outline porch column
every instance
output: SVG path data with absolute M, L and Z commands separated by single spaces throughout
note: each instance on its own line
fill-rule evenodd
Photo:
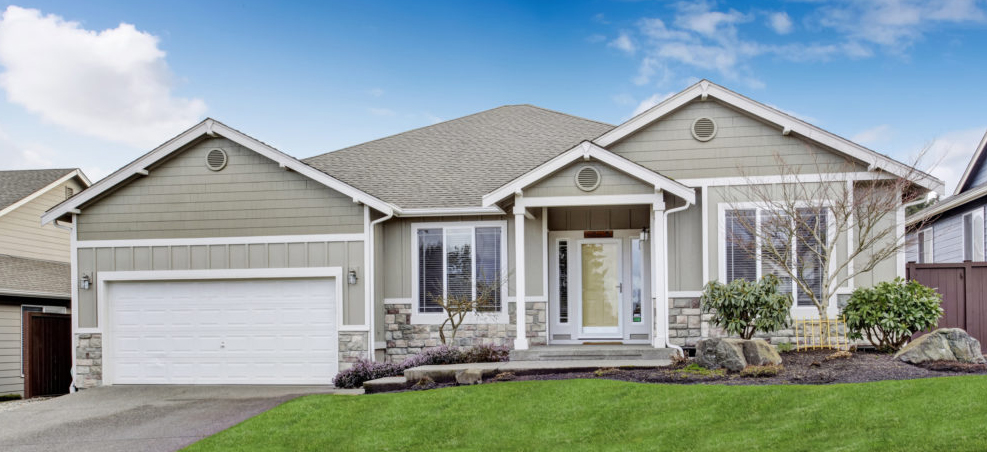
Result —
M 664 202 L 660 200 L 653 205 L 651 223 L 651 267 L 653 275 L 652 279 L 653 303 L 654 314 L 653 319 L 653 347 L 658 348 L 663 348 L 667 346 L 668 333 L 666 329 L 667 324 L 666 319 L 668 313 L 665 287 L 666 283 L 665 279 L 667 260 L 665 255 L 666 251 L 666 241 L 665 209 Z
M 519 350 L 524 350 L 528 349 L 528 341 L 526 337 L 526 313 L 525 290 L 525 247 L 524 243 L 525 227 L 525 207 L 515 205 L 514 209 L 515 225 L 514 235 L 515 241 L 515 268 L 516 290 L 515 300 L 517 336 L 514 342 L 514 349 Z

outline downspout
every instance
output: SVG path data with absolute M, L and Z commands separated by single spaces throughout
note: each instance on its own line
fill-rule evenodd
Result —
M 665 343 L 667 348 L 676 349 L 681 357 L 686 357 L 685 353 L 682 347 L 675 345 L 670 342 L 670 336 L 669 311 L 671 304 L 669 298 L 669 283 L 670 279 L 669 262 L 669 239 L 668 218 L 670 214 L 682 211 L 693 205 L 687 201 L 683 206 L 664 211 L 664 248 L 663 263 L 665 274 L 665 283 L 663 289 L 663 294 L 666 310 L 664 318 L 665 328 Z
M 366 278 L 370 288 L 370 298 L 369 303 L 371 304 L 370 317 L 368 321 L 369 328 L 368 337 L 369 358 L 372 362 L 376 360 L 376 331 L 375 327 L 376 305 L 376 262 L 375 257 L 376 253 L 375 226 L 394 217 L 394 211 L 392 210 L 384 216 L 370 222 L 365 240 L 369 241 L 369 255 L 368 257 L 369 265 L 366 272 L 368 276 Z

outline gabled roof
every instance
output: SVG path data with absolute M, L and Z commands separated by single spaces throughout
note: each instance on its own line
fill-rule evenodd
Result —
M 976 174 L 976 169 L 981 168 L 984 163 L 983 161 L 984 149 L 987 148 L 987 132 L 985 134 L 977 147 L 962 177 L 956 187 L 953 195 L 958 195 L 965 190 L 973 187 L 967 187 L 973 180 L 969 180 Z
M 691 204 L 695 204 L 695 190 L 666 177 L 601 147 L 589 141 L 585 141 L 558 156 L 548 161 L 486 195 L 483 198 L 483 206 L 490 206 L 516 193 L 576 161 L 581 160 L 597 160 L 653 186 L 656 191 L 661 190 L 667 191 L 685 200 Z
M 978 200 L 987 196 L 987 183 L 941 200 L 934 204 L 909 216 L 906 220 L 906 225 L 911 225 L 934 217 L 947 212 L 953 209 Z
M 268 145 L 211 118 L 208 118 L 101 180 L 89 188 L 54 207 L 42 216 L 42 224 L 46 224 L 74 211 L 83 205 L 109 190 L 134 178 L 147 174 L 152 165 L 204 136 L 221 136 L 277 162 L 282 166 L 323 184 L 379 211 L 387 214 L 394 213 L 394 206 L 334 178 Z
M 12 170 L 0 171 L 0 217 L 73 177 L 78 177 L 84 187 L 88 187 L 91 183 L 79 169 L 64 169 Z
M 0 255 L 0 275 L 4 275 L 0 280 L 0 295 L 57 298 L 70 298 L 70 264 L 66 263 L 32 259 L 5 255 Z
M 484 195 L 564 152 L 580 142 L 594 138 L 611 129 L 611 125 L 569 115 L 529 105 L 507 105 L 302 160 L 308 164 L 397 206 L 405 215 L 425 209 L 474 208 L 480 206 Z
M 885 171 L 899 177 L 908 177 L 916 184 L 928 190 L 943 193 L 944 183 L 935 177 L 829 132 L 807 123 L 795 117 L 741 95 L 707 80 L 702 80 L 688 88 L 605 133 L 592 141 L 601 146 L 607 148 L 698 98 L 703 100 L 712 97 L 732 107 L 748 113 L 780 128 L 784 135 L 794 133 L 866 163 L 872 169 Z

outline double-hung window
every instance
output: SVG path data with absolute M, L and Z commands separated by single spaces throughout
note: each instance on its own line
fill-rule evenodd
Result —
M 503 312 L 506 283 L 506 222 L 494 222 L 417 224 L 412 226 L 412 235 L 414 242 L 414 270 L 413 294 L 416 314 L 443 314 L 443 309 L 437 299 L 454 297 L 486 301 L 479 311 L 494 313 Z
M 985 260 L 984 235 L 985 237 L 984 218 L 984 211 L 982 207 L 963 215 L 963 245 L 964 261 L 972 261 L 981 262 Z
M 794 272 L 810 289 L 817 299 L 821 297 L 824 272 L 821 256 L 827 241 L 828 210 L 812 208 L 801 209 L 797 212 L 798 218 L 793 218 L 781 212 L 760 208 L 728 210 L 724 211 L 724 225 L 723 256 L 726 282 L 739 279 L 755 281 L 768 274 L 775 274 L 781 281 L 780 292 L 797 294 L 795 301 L 798 306 L 814 306 L 811 296 L 790 276 Z

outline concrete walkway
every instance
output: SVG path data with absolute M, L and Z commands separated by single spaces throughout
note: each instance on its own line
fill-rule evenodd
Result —
M 330 387 L 284 386 L 113 386 L 96 388 L 0 412 L 0 450 L 12 451 L 174 451 L 245 420 L 301 395 L 323 393 L 363 393 L 355 390 L 337 390 Z

